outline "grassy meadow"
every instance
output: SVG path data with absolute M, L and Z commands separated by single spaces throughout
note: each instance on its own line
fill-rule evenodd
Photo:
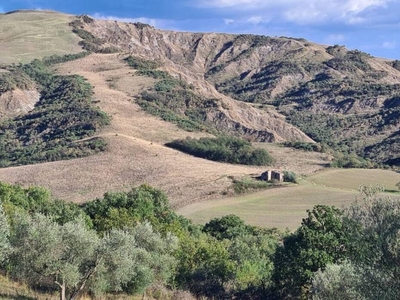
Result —
M 306 210 L 318 204 L 333 205 L 340 207 L 345 207 L 351 204 L 359 195 L 358 189 L 359 185 L 383 185 L 386 190 L 391 192 L 385 194 L 400 198 L 400 194 L 395 185 L 400 179 L 400 173 L 384 170 L 350 169 L 329 169 L 299 180 L 299 184 L 285 187 L 266 190 L 241 196 L 195 203 L 178 209 L 179 213 L 191 219 L 196 223 L 204 224 L 213 218 L 234 213 L 250 224 L 265 227 L 275 227 L 282 229 L 294 230 L 301 224 L 301 220 L 306 216 Z
M 22 63 L 26 63 L 36 58 L 41 58 L 55 54 L 62 55 L 72 53 L 77 53 L 83 50 L 78 44 L 80 38 L 72 32 L 68 24 L 73 20 L 73 16 L 63 14 L 54 12 L 32 11 L 26 11 L 22 13 L 0 14 L 0 39 L 2 42 L 0 49 L 0 64 Z

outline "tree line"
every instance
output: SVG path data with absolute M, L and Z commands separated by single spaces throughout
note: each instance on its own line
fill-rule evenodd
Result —
M 259 165 L 259 166 L 272 164 L 273 159 L 266 150 L 258 148 L 254 148 L 249 141 L 238 137 L 225 135 L 223 136 L 218 136 L 214 138 L 206 137 L 198 139 L 190 138 L 175 140 L 165 145 L 170 147 L 195 156 L 215 161 L 236 164 Z
M 0 261 L 2 272 L 11 278 L 23 280 L 33 288 L 61 293 L 61 299 L 75 299 L 84 293 L 96 298 L 106 293 L 143 294 L 151 286 L 162 285 L 170 289 L 190 291 L 194 297 L 206 297 L 212 299 L 334 299 L 395 299 L 399 293 L 400 242 L 398 236 L 400 229 L 400 201 L 380 196 L 380 188 L 362 187 L 362 197 L 345 210 L 319 204 L 311 209 L 299 228 L 291 233 L 248 225 L 236 216 L 232 215 L 216 218 L 204 225 L 197 225 L 170 210 L 166 194 L 145 184 L 126 192 L 107 193 L 101 198 L 79 205 L 52 199 L 48 191 L 39 187 L 23 188 L 19 186 L 0 183 Z

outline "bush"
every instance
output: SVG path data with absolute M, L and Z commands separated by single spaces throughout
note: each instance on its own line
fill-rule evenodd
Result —
M 147 70 L 154 70 L 161 66 L 162 65 L 158 62 L 143 59 L 139 57 L 128 56 L 130 57 L 125 58 L 125 60 L 128 64 L 131 67 L 140 71 Z
M 293 142 L 287 141 L 289 142 L 284 142 L 283 145 L 287 147 L 291 147 L 297 149 L 307 151 L 322 152 L 322 148 L 320 144 L 305 142 L 295 141 L 297 142 Z
M 110 122 L 107 115 L 92 105 L 92 87 L 81 76 L 61 76 L 52 74 L 46 67 L 44 63 L 35 59 L 32 63 L 17 68 L 13 73 L 22 75 L 19 80 L 15 82 L 16 87 L 20 87 L 22 79 L 27 78 L 40 89 L 41 97 L 33 110 L 25 115 L 0 123 L 0 163 L 0 167 L 30 164 L 39 162 L 60 160 L 86 156 L 105 149 L 105 142 L 99 139 L 95 139 L 79 142 L 80 139 L 91 136 L 99 129 Z M 54 57 L 48 60 L 48 64 L 76 58 L 68 56 L 64 59 Z
M 297 176 L 294 172 L 290 171 L 284 171 L 284 181 L 287 182 L 298 183 L 297 180 Z
M 243 139 L 231 136 L 221 136 L 216 138 L 207 138 L 193 139 L 189 138 L 182 140 L 176 140 L 165 145 L 170 147 L 195 156 L 215 161 L 237 164 L 258 165 L 270 165 L 273 161 L 272 157 L 263 149 L 257 149 L 252 147 L 251 143 Z
M 244 179 L 242 180 L 234 180 L 232 186 L 235 193 L 238 194 L 247 193 L 253 191 L 271 188 L 277 184 L 264 181 L 257 180 L 251 179 Z

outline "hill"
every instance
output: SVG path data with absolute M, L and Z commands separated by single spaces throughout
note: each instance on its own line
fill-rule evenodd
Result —
M 222 133 L 243 137 L 270 151 L 276 162 L 271 168 L 290 170 L 307 175 L 328 165 L 334 154 L 337 158 L 353 154 L 356 162 L 363 158 L 371 159 L 370 164 L 383 163 L 398 165 L 399 97 L 400 72 L 395 62 L 387 62 L 357 51 L 350 51 L 341 46 L 326 47 L 301 39 L 209 33 L 188 33 L 159 30 L 145 24 L 95 20 L 87 16 L 74 17 L 53 12 L 40 12 L 29 11 L 0 15 L 0 32 L 18 22 L 29 28 L 15 26 L 12 36 L 2 36 L 6 46 L 0 79 L 13 70 L 6 64 L 44 57 L 53 76 L 81 75 L 93 88 L 92 104 L 111 118 L 110 124 L 74 141 L 87 142 L 98 137 L 109 145 L 97 155 L 65 161 L 57 161 L 0 169 L 0 180 L 27 185 L 35 184 L 50 188 L 57 198 L 79 202 L 101 196 L 105 191 L 127 189 L 142 183 L 148 183 L 166 191 L 174 207 L 222 195 L 232 183 L 231 178 L 261 173 L 266 168 L 217 163 L 190 156 L 165 147 L 165 143 L 188 137 L 197 138 Z M 37 103 L 41 85 L 33 79 L 22 86 L 15 86 L 0 95 L 0 116 L 7 121 L 25 115 Z M 311 143 L 320 142 L 328 153 L 308 152 L 282 147 L 277 144 L 284 141 Z M 23 32 L 31 32 L 30 37 L 37 38 L 38 30 L 48 32 L 51 47 L 49 52 L 43 52 L 43 43 L 30 42 Z M 83 50 L 91 51 L 73 59 L 64 59 L 50 55 L 56 54 L 77 53 Z M 26 40 L 32 47 L 28 56 L 19 50 Z
M 399 102 L 400 74 L 396 62 L 390 62 L 375 58 L 358 50 L 349 51 L 345 47 L 337 45 L 328 47 L 312 43 L 303 39 L 279 38 L 251 35 L 236 35 L 205 33 L 187 33 L 158 30 L 141 24 L 130 24 L 106 21 L 82 20 L 75 25 L 97 38 L 97 52 L 112 48 L 117 51 L 126 52 L 160 62 L 170 74 L 195 86 L 200 94 L 212 98 L 220 99 L 217 110 L 208 111 L 204 118 L 214 124 L 219 129 L 233 128 L 257 141 L 275 142 L 285 140 L 295 140 L 310 141 L 285 124 L 285 120 L 296 126 L 314 140 L 326 144 L 334 150 L 346 154 L 352 153 L 379 163 L 395 164 L 400 149 L 397 143 L 388 150 L 378 145 L 392 143 L 399 130 Z M 259 131 L 263 126 L 269 129 L 267 136 Z M 243 102 L 252 104 L 251 108 Z
M 77 43 L 81 40 L 78 36 L 71 34 L 71 30 L 68 24 L 74 19 L 74 16 L 50 11 L 36 11 L 22 10 L 4 14 L 0 14 L 0 39 L 2 43 L 0 50 L 0 64 L 23 63 L 27 63 L 36 58 L 40 59 L 46 56 L 57 54 L 61 55 L 80 52 L 81 48 Z

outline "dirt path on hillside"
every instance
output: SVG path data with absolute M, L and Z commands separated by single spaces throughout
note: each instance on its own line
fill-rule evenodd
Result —
M 199 137 L 206 134 L 185 132 L 176 126 L 144 113 L 131 99 L 134 94 L 153 83 L 146 78 L 131 75 L 132 70 L 126 67 L 114 54 L 107 57 L 94 55 L 77 61 L 57 66 L 57 72 L 64 74 L 81 74 L 94 86 L 94 98 L 100 108 L 112 117 L 111 125 L 98 134 L 106 140 L 109 146 L 106 152 L 86 158 L 1 169 L 0 180 L 25 185 L 40 185 L 50 189 L 55 197 L 71 201 L 80 202 L 99 197 L 106 191 L 127 190 L 134 186 L 145 183 L 161 189 L 167 193 L 172 204 L 178 206 L 195 201 L 206 199 L 211 195 L 218 195 L 230 186 L 231 181 L 227 176 L 242 176 L 248 174 L 261 172 L 263 168 L 224 164 L 193 157 L 163 146 L 165 142 L 188 136 Z M 114 80 L 119 90 L 109 89 L 110 78 Z
M 79 159 L 0 169 L 0 181 L 26 185 L 39 185 L 50 189 L 56 198 L 77 202 L 87 201 L 101 196 L 107 191 L 115 191 L 128 190 L 132 187 L 145 183 L 156 187 L 166 192 L 173 206 L 181 207 L 187 204 L 211 198 L 219 198 L 232 183 L 228 176 L 240 177 L 263 172 L 267 167 L 258 167 L 224 164 L 193 157 L 163 146 L 165 142 L 180 138 L 205 136 L 205 133 L 191 133 L 181 130 L 175 125 L 144 113 L 133 101 L 133 97 L 154 84 L 154 80 L 145 77 L 133 76 L 134 71 L 125 65 L 117 54 L 103 55 L 94 54 L 82 59 L 55 66 L 56 71 L 61 74 L 78 74 L 84 76 L 94 88 L 94 100 L 100 108 L 112 117 L 111 124 L 98 133 L 109 145 L 107 151 L 94 156 Z M 274 168 L 280 168 L 279 150 Z M 293 157 L 304 155 L 300 152 L 294 152 Z M 299 169 L 305 169 L 305 165 L 299 165 Z M 314 167 L 309 173 L 315 171 Z

